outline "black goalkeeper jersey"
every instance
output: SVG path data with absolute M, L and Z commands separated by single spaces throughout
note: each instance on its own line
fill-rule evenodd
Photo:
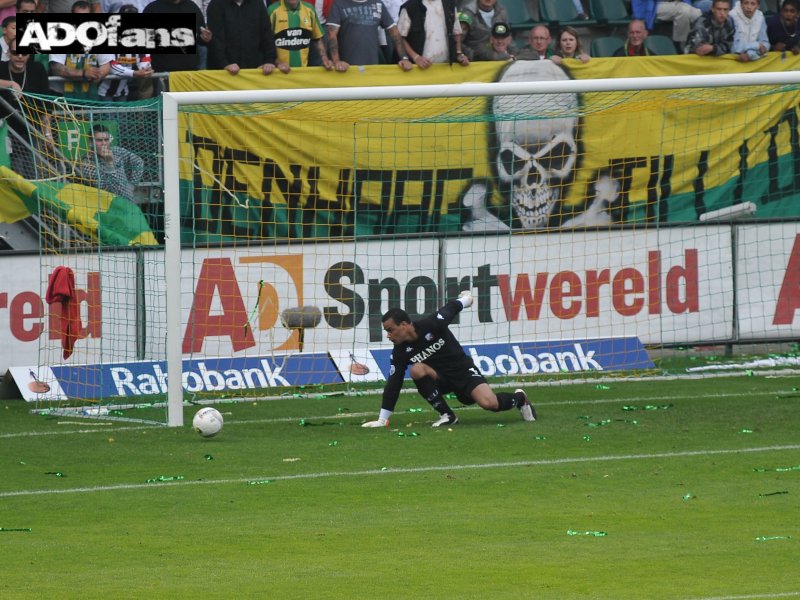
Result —
M 418 336 L 416 342 L 395 345 L 391 357 L 389 376 L 383 393 L 382 408 L 389 410 L 394 410 L 403 382 L 406 370 L 410 364 L 424 362 L 432 368 L 444 379 L 453 380 L 463 379 L 469 376 L 468 370 L 475 368 L 473 360 L 464 352 L 463 348 L 449 329 L 449 325 L 457 314 L 464 308 L 460 301 L 454 300 L 449 302 L 432 314 L 412 323 Z

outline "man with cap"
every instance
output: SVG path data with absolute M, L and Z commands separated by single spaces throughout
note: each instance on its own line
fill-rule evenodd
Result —
M 462 33 L 462 46 L 469 48 L 474 52 L 488 44 L 492 28 L 497 22 L 506 24 L 510 21 L 505 7 L 496 0 L 469 0 L 463 4 L 461 13 L 472 18 L 468 33 Z
M 506 23 L 498 22 L 493 25 L 490 37 L 488 41 L 474 51 L 474 60 L 479 61 L 515 61 L 516 50 L 513 46 L 512 41 L 512 34 L 510 26 Z

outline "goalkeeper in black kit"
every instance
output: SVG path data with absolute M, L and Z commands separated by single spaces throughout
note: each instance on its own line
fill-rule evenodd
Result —
M 458 418 L 443 398 L 446 393 L 455 393 L 461 404 L 470 405 L 477 404 L 484 409 L 497 412 L 518 408 L 524 421 L 536 421 L 536 412 L 523 389 L 516 389 L 514 393 L 502 392 L 495 394 L 472 360 L 449 329 L 449 325 L 458 313 L 472 305 L 473 297 L 469 291 L 465 291 L 455 300 L 450 301 L 433 314 L 413 322 L 405 311 L 399 308 L 392 308 L 383 315 L 382 324 L 389 340 L 394 344 L 388 378 L 384 389 L 380 414 L 377 420 L 363 423 L 362 427 L 388 427 L 402 387 L 406 369 L 410 367 L 410 375 L 420 394 L 439 414 L 440 418 L 433 423 L 433 427 L 453 425 L 458 422 Z

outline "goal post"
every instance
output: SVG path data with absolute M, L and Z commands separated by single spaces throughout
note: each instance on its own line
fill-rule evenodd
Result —
M 606 340 L 612 366 L 633 358 L 629 339 L 649 348 L 708 343 L 783 341 L 798 337 L 791 302 L 781 308 L 781 287 L 800 213 L 778 199 L 800 200 L 800 155 L 797 108 L 799 71 L 583 80 L 530 71 L 518 61 L 499 82 L 311 89 L 170 92 L 163 94 L 166 327 L 169 426 L 183 425 L 183 364 L 187 356 L 281 355 L 280 370 L 290 354 L 337 352 L 368 371 L 360 356 L 381 357 L 380 313 L 397 301 L 416 316 L 470 288 L 478 305 L 461 316 L 459 336 L 485 374 L 521 375 L 539 372 L 555 377 L 574 366 L 599 364 L 578 341 Z M 197 295 L 205 292 L 206 333 L 213 330 L 221 313 L 234 319 L 222 342 L 194 340 Z M 751 221 L 733 236 L 733 223 L 700 217 L 749 200 L 758 207 Z M 604 146 L 630 144 L 634 154 L 604 155 Z M 763 298 L 742 293 L 758 275 Z M 552 344 L 537 354 L 530 348 L 536 338 Z M 481 344 L 492 346 L 492 359 L 473 349 Z M 619 141 L 620 121 L 627 123 L 623 142 Z M 275 340 L 280 321 L 287 332 Z

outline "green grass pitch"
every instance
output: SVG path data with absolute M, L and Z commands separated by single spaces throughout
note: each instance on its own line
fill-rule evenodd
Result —
M 31 414 L 23 401 L 0 402 L 0 597 L 5 598 L 217 598 L 656 599 L 800 598 L 800 395 L 797 378 L 758 376 L 542 386 L 527 388 L 541 419 L 525 424 L 516 412 L 494 413 L 461 407 L 459 424 L 448 431 L 429 428 L 434 415 L 416 395 L 404 394 L 389 429 L 362 429 L 360 423 L 377 415 L 379 396 L 371 395 L 218 403 L 227 423 L 219 437 L 204 440 L 191 430 Z M 198 406 L 186 406 L 187 424 Z

